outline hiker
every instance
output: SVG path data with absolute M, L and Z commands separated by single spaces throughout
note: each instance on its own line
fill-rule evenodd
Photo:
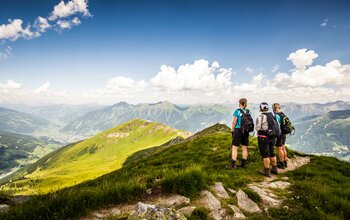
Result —
M 227 167 L 230 169 L 234 169 L 236 168 L 236 164 L 238 151 L 238 147 L 241 146 L 242 150 L 242 158 L 241 162 L 240 167 L 245 168 L 248 155 L 249 134 L 249 132 L 253 131 L 254 129 L 254 125 L 253 120 L 250 114 L 249 109 L 247 109 L 247 98 L 243 98 L 239 100 L 239 108 L 234 111 L 233 115 L 232 130 L 231 129 L 232 135 L 232 157 L 231 164 Z
M 258 145 L 260 153 L 263 159 L 263 164 L 264 168 L 260 172 L 263 176 L 271 177 L 271 173 L 276 175 L 278 174 L 277 165 L 277 160 L 274 151 L 275 139 L 281 134 L 280 130 L 279 125 L 273 113 L 269 112 L 269 108 L 268 103 L 264 102 L 260 104 L 260 110 L 261 114 L 257 117 L 256 124 L 256 129 L 258 137 Z M 272 167 L 270 171 L 270 163 Z
M 278 151 L 279 158 L 279 162 L 277 163 L 277 167 L 281 169 L 283 169 L 287 168 L 287 159 L 288 159 L 287 155 L 287 151 L 285 147 L 286 139 L 286 135 L 291 133 L 294 128 L 294 127 L 289 119 L 281 110 L 281 105 L 278 103 L 274 103 L 273 106 L 273 112 L 275 113 L 276 117 L 277 120 L 280 125 L 281 131 L 281 135 L 277 138 L 275 146 L 277 147 Z

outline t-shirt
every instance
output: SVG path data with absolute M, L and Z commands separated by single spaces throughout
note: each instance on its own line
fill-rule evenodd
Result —
M 241 112 L 239 109 L 236 109 L 233 114 L 233 116 L 237 118 L 237 120 L 235 128 L 240 128 L 241 126 L 242 113 Z M 245 108 L 240 108 L 245 112 L 246 114 L 246 110 Z
M 277 122 L 279 123 L 280 126 L 281 124 L 281 118 L 279 114 L 275 113 Z

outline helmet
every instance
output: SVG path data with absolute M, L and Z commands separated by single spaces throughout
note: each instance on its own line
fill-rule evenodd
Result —
M 269 109 L 268 103 L 264 102 L 263 101 L 260 105 L 260 111 L 268 111 Z

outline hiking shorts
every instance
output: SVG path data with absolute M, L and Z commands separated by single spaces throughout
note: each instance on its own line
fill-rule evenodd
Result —
M 240 128 L 235 128 L 232 136 L 232 145 L 235 146 L 241 146 L 239 145 L 248 146 L 249 144 L 249 133 L 243 133 Z
M 258 140 L 258 144 L 260 153 L 263 158 L 268 158 L 275 157 L 274 148 L 275 141 L 274 139 L 264 138 L 260 138 L 259 136 Z
M 286 134 L 281 134 L 281 136 L 277 138 L 275 146 L 277 147 L 281 147 L 281 146 L 285 145 L 286 141 Z

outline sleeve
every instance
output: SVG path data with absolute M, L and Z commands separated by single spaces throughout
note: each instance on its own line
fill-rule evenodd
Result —
M 261 129 L 261 116 L 258 116 L 256 120 L 256 126 L 255 127 L 256 131 L 262 130 Z
M 237 109 L 236 109 L 233 114 L 233 117 L 239 118 L 240 114 L 240 111 Z

